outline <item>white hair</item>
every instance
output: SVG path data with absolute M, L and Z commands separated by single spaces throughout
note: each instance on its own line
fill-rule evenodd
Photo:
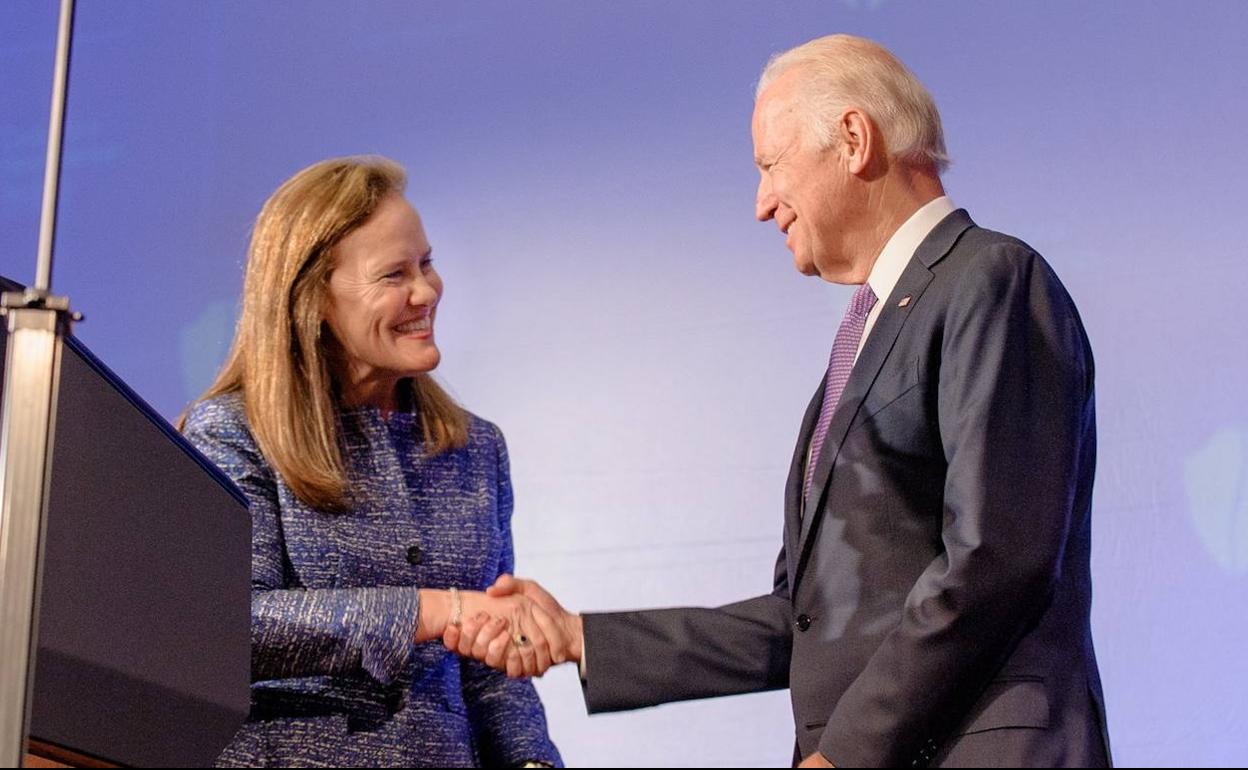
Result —
M 929 91 L 888 49 L 864 38 L 840 34 L 822 37 L 771 57 L 760 77 L 755 96 L 756 100 L 771 83 L 790 70 L 801 66 L 802 72 L 795 85 L 795 106 L 805 114 L 808 131 L 821 147 L 831 147 L 837 141 L 833 126 L 844 111 L 851 106 L 863 110 L 882 132 L 885 145 L 891 156 L 904 163 L 932 166 L 938 174 L 951 163 L 945 146 L 939 113 Z

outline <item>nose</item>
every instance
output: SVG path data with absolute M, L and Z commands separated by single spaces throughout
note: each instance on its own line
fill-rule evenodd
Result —
M 778 206 L 778 202 L 768 178 L 764 175 L 760 180 L 756 196 L 756 217 L 761 223 L 773 218 Z
M 440 285 L 435 286 L 426 274 L 417 274 L 411 283 L 409 289 L 409 304 L 416 307 L 427 306 L 431 308 L 437 304 L 441 294 Z

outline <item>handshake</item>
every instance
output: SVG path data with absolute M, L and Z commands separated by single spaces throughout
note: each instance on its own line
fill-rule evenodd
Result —
M 536 582 L 503 575 L 486 592 L 454 591 L 421 591 L 421 616 L 416 637 L 417 642 L 429 641 L 440 636 L 447 649 L 462 656 L 475 659 L 514 678 L 541 676 L 553 665 L 582 660 L 583 638 L 581 617 L 566 610 Z

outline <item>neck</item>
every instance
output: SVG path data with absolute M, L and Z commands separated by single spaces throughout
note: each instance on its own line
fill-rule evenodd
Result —
M 398 380 L 389 378 L 381 379 L 344 379 L 341 394 L 342 407 L 373 407 L 379 409 L 384 416 L 399 409 Z
M 945 193 L 939 177 L 931 170 L 897 164 L 881 177 L 869 192 L 865 210 L 869 219 L 864 229 L 859 255 L 851 283 L 865 283 L 876 261 L 888 242 L 902 225 L 922 207 Z

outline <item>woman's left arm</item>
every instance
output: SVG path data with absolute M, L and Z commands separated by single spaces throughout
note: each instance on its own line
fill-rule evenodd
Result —
M 528 762 L 540 762 L 556 767 L 563 767 L 559 752 L 549 737 L 544 710 L 532 682 L 527 679 L 513 679 L 476 661 L 465 659 L 461 661 L 463 693 L 484 766 L 521 766 Z M 499 563 L 499 574 L 514 572 L 514 550 L 510 524 L 513 508 L 513 498 L 507 451 L 504 439 L 497 427 L 492 426 L 497 451 L 498 505 L 498 524 L 502 541 L 502 551 Z

